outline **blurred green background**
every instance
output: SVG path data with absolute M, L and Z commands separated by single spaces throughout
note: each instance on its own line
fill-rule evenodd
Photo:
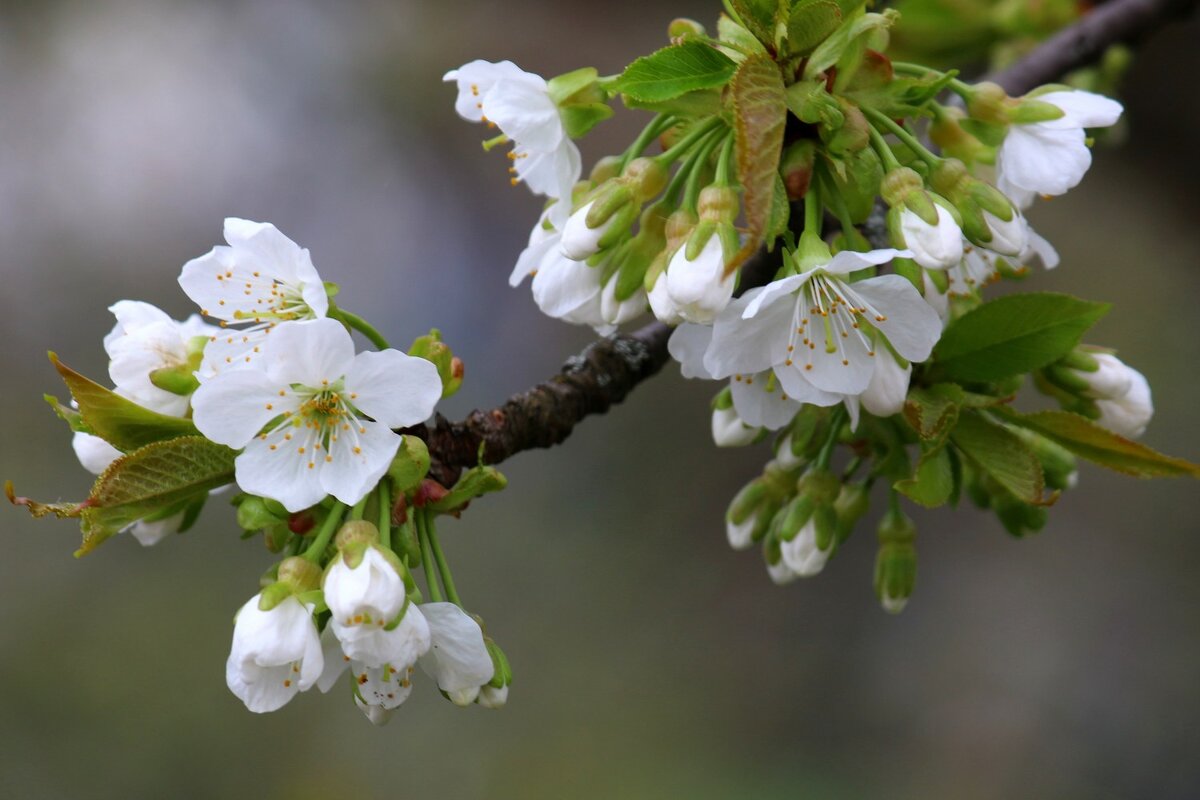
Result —
M 605 418 L 586 421 L 563 448 L 523 454 L 504 466 L 512 485 L 442 528 L 463 594 L 508 653 L 517 675 L 506 710 L 455 709 L 424 679 L 387 728 L 373 728 L 353 706 L 344 685 L 327 697 L 312 691 L 270 716 L 249 715 L 222 682 L 233 616 L 271 559 L 259 542 L 239 543 L 231 511 L 214 501 L 195 530 L 147 550 L 124 536 L 76 562 L 76 526 L 4 511 L 0 603 L 0 798 L 418 797 L 453 798 L 1192 798 L 1199 795 L 1200 531 L 1195 483 L 1131 481 L 1087 466 L 1041 535 L 1018 543 L 982 512 L 913 513 L 920 527 L 918 591 L 900 618 L 881 613 L 871 592 L 874 514 L 818 578 L 777 589 L 755 555 L 728 551 L 721 518 L 729 497 L 766 459 L 765 449 L 719 452 L 708 440 L 709 385 L 684 381 L 672 366 Z M 181 264 L 219 243 L 224 215 L 271 221 L 311 252 L 323 276 L 344 286 L 340 301 L 402 343 L 436 325 L 467 363 L 467 385 L 443 410 L 451 417 L 494 404 L 552 373 L 590 334 L 539 316 L 526 289 L 510 291 L 505 280 L 539 210 L 536 199 L 508 185 L 503 155 L 479 150 L 483 129 L 457 120 L 442 72 L 473 58 L 508 59 L 547 76 L 590 64 L 607 74 L 664 43 L 666 23 L 678 14 L 713 23 L 716 1 L 486 2 L 83 0 L 0 4 L 0 366 L 3 376 L 0 474 L 35 498 L 82 497 L 90 483 L 40 393 L 63 392 L 43 354 L 50 347 L 84 373 L 104 377 L 108 303 L 125 297 L 148 299 L 180 318 L 193 310 L 174 282 Z M 1200 265 L 1195 58 L 1196 20 L 1155 36 L 1129 76 L 1127 142 L 1102 153 L 1082 187 L 1033 211 L 1033 221 L 1062 251 L 1063 265 L 1028 284 L 1118 303 L 1091 340 L 1114 346 L 1153 383 L 1158 414 L 1144 440 L 1175 454 L 1199 458 L 1198 394 Z M 642 121 L 623 111 L 582 142 L 586 161 L 620 149 Z

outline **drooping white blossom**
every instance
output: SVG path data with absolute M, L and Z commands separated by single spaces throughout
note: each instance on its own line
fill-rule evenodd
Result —
M 689 322 L 703 324 L 710 324 L 717 314 L 726 307 L 731 300 L 735 282 L 735 274 L 725 275 L 726 255 L 720 236 L 712 235 L 694 259 L 687 258 L 687 247 L 679 247 L 656 283 L 665 281 L 664 289 L 669 297 L 674 316 Z
M 226 677 L 229 688 L 252 712 L 263 713 L 279 709 L 298 693 L 311 687 L 321 675 L 324 667 L 324 658 L 318 632 L 312 616 L 311 607 L 302 603 L 294 596 L 289 596 L 265 612 L 258 606 L 262 595 L 255 595 L 239 611 L 236 618 L 231 651 L 226 664 Z
M 154 411 L 171 416 L 183 416 L 188 412 L 190 396 L 166 390 L 155 384 L 151 377 L 158 371 L 180 371 L 182 376 L 188 374 L 196 339 L 204 341 L 220 333 L 219 329 L 207 324 L 196 314 L 179 323 L 152 304 L 138 301 L 122 300 L 109 307 L 117 321 L 113 329 L 104 339 L 104 347 L 110 359 L 108 372 L 118 394 Z
M 456 705 L 465 706 L 474 702 L 480 695 L 481 689 L 493 678 L 495 667 L 486 646 L 479 624 L 454 603 L 432 602 L 420 606 L 428 619 L 431 635 L 431 645 L 419 662 L 422 669 L 436 681 L 440 689 L 445 692 Z
M 579 151 L 567 133 L 557 106 L 549 94 L 547 82 L 542 77 L 525 71 L 508 61 L 496 63 L 476 60 L 446 73 L 443 80 L 456 82 L 458 92 L 455 107 L 458 114 L 468 121 L 494 123 L 513 145 L 510 155 L 514 184 L 523 181 L 534 193 L 558 200 L 551 208 L 551 218 L 561 227 L 569 213 L 572 188 L 581 175 L 582 164 Z
M 201 380 L 250 364 L 260 357 L 268 334 L 281 323 L 322 318 L 327 315 L 329 303 L 326 289 L 312 263 L 308 250 L 301 248 L 272 225 L 227 217 L 224 226 L 224 235 L 228 245 L 214 247 L 209 253 L 185 263 L 178 282 L 188 297 L 199 306 L 203 315 L 220 320 L 223 331 L 212 336 L 206 348 L 199 374 Z
M 1011 125 L 997 153 L 997 188 L 1022 208 L 1028 207 L 1036 195 L 1055 196 L 1063 194 L 1080 182 L 1091 163 L 1091 153 L 1086 142 L 1085 129 L 1111 126 L 1117 122 L 1123 110 L 1119 103 L 1106 97 L 1081 90 L 1065 90 L 1038 95 L 1032 99 L 1058 107 L 1064 114 L 1058 119 Z
M 757 439 L 761 431 L 759 427 L 747 425 L 738 414 L 735 407 L 731 406 L 724 408 L 715 408 L 711 415 L 711 432 L 714 443 L 719 447 L 739 447 L 749 445 Z
M 264 369 L 244 369 L 224 372 L 202 384 L 193 397 L 194 423 L 207 438 L 236 449 L 245 448 L 235 461 L 237 483 L 246 493 L 276 499 L 290 511 L 301 511 L 329 495 L 353 505 L 378 483 L 397 451 L 402 438 L 391 430 L 426 420 L 441 395 L 441 382 L 433 363 L 392 350 L 355 354 L 350 334 L 335 320 L 322 319 L 279 326 L 272 334 Z
M 781 541 L 780 546 L 782 561 L 797 577 L 811 577 L 821 572 L 833 550 L 832 542 L 827 549 L 823 550 L 818 546 L 815 520 L 810 519 L 790 541 Z
M 963 251 L 963 237 L 961 229 L 949 211 L 939 204 L 933 203 L 937 216 L 937 225 L 931 225 L 910 209 L 906 208 L 901 211 L 899 218 L 905 245 L 913 254 L 913 260 L 926 269 L 942 270 L 953 266 L 961 260 Z
M 879 353 L 877 362 L 869 384 L 860 397 L 862 407 L 872 414 L 879 417 L 888 417 L 901 412 L 905 404 L 912 370 L 911 363 L 901 366 L 893 355 L 886 348 L 884 352 Z
M 905 278 L 889 274 L 849 283 L 849 273 L 902 256 L 912 256 L 908 251 L 878 250 L 867 253 L 844 251 L 804 273 L 779 279 L 763 288 L 751 290 L 719 315 L 713 328 L 713 340 L 704 357 L 704 367 L 712 376 L 751 375 L 770 370 L 789 399 L 824 406 L 846 401 L 852 415 L 857 414 L 857 398 L 869 387 L 878 362 L 876 354 L 882 336 L 896 353 L 912 363 L 927 359 L 942 330 L 938 316 Z
M 599 251 L 601 238 L 619 221 L 619 215 L 614 214 L 594 228 L 587 224 L 587 218 L 595 202 L 589 201 L 570 215 L 564 226 L 560 246 L 562 254 L 568 258 L 578 261 L 586 260 Z

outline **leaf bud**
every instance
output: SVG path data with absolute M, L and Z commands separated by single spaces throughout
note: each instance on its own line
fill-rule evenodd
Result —
M 706 33 L 705 27 L 697 21 L 689 18 L 679 17 L 672 20 L 668 26 L 668 36 L 673 43 L 690 37 L 704 37 Z
M 442 341 L 440 331 L 436 328 L 430 330 L 429 334 L 415 339 L 408 352 L 409 355 L 422 358 L 434 364 L 442 382 L 442 397 L 446 398 L 457 392 L 463 381 L 464 368 L 461 361 L 455 358 L 450 348 Z
M 276 501 L 252 495 L 242 495 L 237 502 L 237 520 L 239 527 L 246 531 L 254 531 L 275 526 L 286 521 L 289 513 Z
M 814 172 L 816 160 L 816 142 L 810 139 L 802 139 L 788 146 L 783 152 L 779 169 L 789 201 L 801 201 L 807 194 Z

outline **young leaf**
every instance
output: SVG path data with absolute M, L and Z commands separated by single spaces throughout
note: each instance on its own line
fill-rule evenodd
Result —
M 633 109 L 641 109 L 688 118 L 698 118 L 714 116 L 723 110 L 720 91 L 716 89 L 701 89 L 683 94 L 668 100 L 651 102 L 641 101 L 629 95 L 622 95 L 622 99 L 626 107 Z
M 961 388 L 955 384 L 937 384 L 932 386 L 914 388 L 909 392 L 903 412 L 905 418 L 923 440 L 941 443 L 957 423 L 959 408 L 964 404 L 965 394 Z
M 39 518 L 52 514 L 60 518 L 74 518 L 80 515 L 88 503 L 41 503 L 30 498 L 16 495 L 12 481 L 5 481 L 5 493 L 7 498 L 13 505 L 26 507 L 34 518 Z
M 1039 505 L 1047 503 L 1043 500 L 1044 478 L 1040 464 L 1033 452 L 1012 432 L 983 418 L 978 412 L 965 411 L 960 414 L 957 424 L 951 434 L 951 440 L 963 455 L 981 472 L 989 476 L 1019 500 L 1025 503 Z
M 801 55 L 810 52 L 839 27 L 842 20 L 841 10 L 835 0 L 799 0 L 794 5 L 788 18 L 787 35 L 787 50 L 794 55 Z
M 943 447 L 923 453 L 912 477 L 896 482 L 893 487 L 915 502 L 927 508 L 933 508 L 943 505 L 951 499 L 955 483 L 949 450 Z
M 738 177 L 743 189 L 743 210 L 748 230 L 748 236 L 740 251 L 727 266 L 727 272 L 732 272 L 759 248 L 770 224 L 787 112 L 784 84 L 778 65 L 768 57 L 759 55 L 746 58 L 737 70 L 731 85 L 732 92 Z
M 787 12 L 787 0 L 731 0 L 731 4 L 744 25 L 766 46 L 774 50 L 777 46 L 783 30 L 781 23 L 785 23 L 785 16 Z
M 1076 455 L 1113 470 L 1142 478 L 1187 476 L 1200 478 L 1200 466 L 1182 459 L 1164 455 L 1144 445 L 1122 437 L 1077 414 L 1064 411 L 1047 411 L 1025 414 L 1008 409 L 999 409 L 1005 420 L 1040 434 Z
M 81 414 L 76 410 L 68 406 L 63 405 L 54 395 L 46 394 L 42 397 L 51 407 L 59 418 L 68 424 L 69 428 L 74 432 L 92 433 L 92 431 L 83 420 Z
M 863 14 L 847 19 L 815 49 L 805 66 L 802 77 L 807 80 L 816 77 L 835 64 L 851 47 L 859 47 L 859 39 L 877 30 L 885 30 L 893 24 L 898 16 L 894 10 L 890 9 L 881 14 L 871 13 Z
M 771 209 L 765 234 L 765 240 L 768 250 L 772 250 L 776 239 L 787 231 L 790 214 L 790 204 L 782 177 L 777 172 L 773 190 Z
M 50 359 L 64 380 L 77 403 L 82 421 L 92 433 L 104 439 L 118 449 L 127 452 L 153 442 L 184 436 L 198 436 L 199 432 L 190 420 L 163 415 L 145 408 L 120 396 L 80 374 L 58 360 L 56 354 L 50 353 Z
M 933 374 L 935 379 L 965 382 L 982 382 L 995 381 L 1044 367 L 1071 352 L 1078 344 L 1083 334 L 1110 309 L 1110 305 L 1081 300 L 1067 295 L 1054 293 L 1033 293 L 1006 296 L 983 304 L 950 323 L 933 351 Z
M 747 29 L 727 15 L 722 13 L 718 19 L 717 28 L 719 41 L 730 44 L 730 47 L 720 47 L 721 51 L 731 57 L 735 61 L 740 62 L 749 54 L 767 54 L 766 49 L 758 39 Z
M 233 482 L 235 451 L 198 435 L 151 443 L 115 461 L 98 479 L 82 512 L 84 538 L 77 557 L 89 553 L 105 540 L 133 522 L 189 500 L 198 498 L 211 490 Z
M 623 93 L 640 102 L 647 103 L 663 102 L 697 90 L 724 86 L 734 74 L 737 66 L 733 60 L 709 45 L 695 40 L 687 40 L 680 44 L 667 47 L 633 61 L 610 87 L 610 91 Z

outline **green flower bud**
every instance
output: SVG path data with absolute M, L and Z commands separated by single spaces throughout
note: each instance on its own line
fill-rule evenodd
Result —
M 464 375 L 464 363 L 455 357 L 450 349 L 442 340 L 439 329 L 431 329 L 428 335 L 416 338 L 409 350 L 409 355 L 426 359 L 435 365 L 443 386 L 442 397 L 446 398 L 456 393 L 461 386 Z
M 861 483 L 855 484 L 844 484 L 841 489 L 833 507 L 837 517 L 837 540 L 839 544 L 849 538 L 859 520 L 864 516 L 869 508 L 870 498 L 866 485 Z
M 804 198 L 807 193 L 814 172 L 816 160 L 816 142 L 810 139 L 802 139 L 788 146 L 782 154 L 779 171 L 783 179 L 788 199 L 792 201 L 798 201 Z
M 394 481 L 396 492 L 405 493 L 416 488 L 429 471 L 431 460 L 426 442 L 415 436 L 405 435 L 394 459 L 388 469 L 388 476 Z
M 971 117 L 986 122 L 1003 125 L 1010 122 L 1012 109 L 1015 103 L 999 85 L 992 82 L 982 82 L 973 86 L 967 101 L 968 111 Z
M 622 157 L 610 155 L 601 158 L 595 163 L 589 176 L 590 183 L 598 185 L 617 177 L 620 173 L 620 167 L 622 163 Z
M 916 557 L 914 544 L 916 528 L 912 521 L 898 509 L 892 507 L 885 515 L 878 530 L 879 547 L 876 558 L 874 577 L 874 588 L 884 610 L 891 614 L 902 611 L 912 593 L 915 581 Z
M 255 531 L 287 522 L 288 512 L 276 501 L 251 495 L 242 495 L 237 502 L 237 520 L 239 527 L 246 531 Z
M 340 550 L 345 550 L 356 544 L 376 544 L 381 540 L 378 528 L 370 522 L 363 520 L 352 520 L 343 524 L 335 536 L 335 545 Z
M 313 590 L 319 587 L 322 571 L 320 567 L 304 558 L 299 556 L 294 556 L 283 560 L 279 565 L 277 573 L 277 582 L 290 588 L 291 592 L 297 594 Z

